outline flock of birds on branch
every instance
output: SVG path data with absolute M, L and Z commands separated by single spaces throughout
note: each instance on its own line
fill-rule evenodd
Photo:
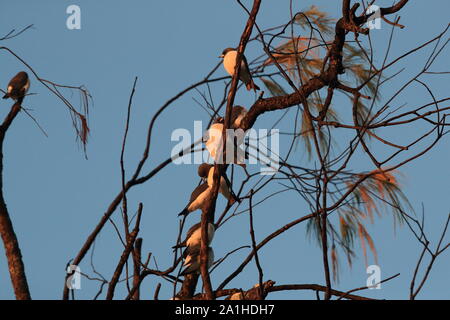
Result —
M 179 243 L 173 247 L 174 250 L 185 248 L 181 255 L 184 259 L 183 265 L 184 269 L 181 272 L 182 277 L 192 273 L 200 273 L 201 222 L 195 224 L 188 230 L 185 240 Z M 212 193 L 213 187 L 213 178 L 215 169 L 213 164 L 203 163 L 198 168 L 198 175 L 203 181 L 192 193 L 189 202 L 178 216 L 185 216 L 192 212 L 203 208 Z M 222 134 L 224 126 L 224 117 L 217 117 L 209 127 L 205 145 L 211 157 L 215 163 L 223 159 L 222 156 L 223 147 L 222 140 Z M 248 90 L 261 90 L 254 82 L 246 59 L 243 54 L 239 72 L 240 79 L 245 85 Z M 227 199 L 229 205 L 240 201 L 232 190 L 230 181 L 224 172 L 220 178 L 219 192 Z M 227 48 L 222 53 L 223 65 L 228 74 L 233 75 L 235 70 L 237 55 L 237 50 L 233 48 Z M 247 113 L 247 109 L 238 105 L 232 107 L 231 120 L 231 130 L 239 129 L 242 121 Z M 208 252 L 208 262 L 207 269 L 211 267 L 214 261 L 214 251 L 210 245 L 215 234 L 216 227 L 213 223 L 209 222 L 207 226 Z M 242 158 L 233 153 L 233 164 L 237 164 L 241 166 L 245 169 L 245 164 Z M 242 143 L 242 140 L 234 143 L 238 146 Z
M 182 276 L 192 273 L 199 273 L 200 265 L 201 223 L 197 223 L 188 230 L 185 240 L 173 247 L 175 251 L 180 248 L 185 248 L 182 254 L 184 260 L 183 264 L 184 268 L 181 273 Z M 188 204 L 181 212 L 178 216 L 185 216 L 192 212 L 202 208 L 209 197 L 213 187 L 214 164 L 202 163 L 198 169 L 198 175 L 203 181 L 192 193 Z M 2 99 L 10 98 L 21 104 L 30 86 L 30 82 L 27 72 L 21 71 L 10 80 L 5 94 Z M 213 122 L 209 129 L 209 136 L 206 142 L 206 147 L 215 163 L 221 155 L 219 148 L 223 148 L 220 142 L 224 124 L 224 117 L 218 117 Z M 222 53 L 223 65 L 225 70 L 233 77 L 235 69 L 237 54 L 237 50 L 233 48 L 227 48 Z M 259 90 L 259 88 L 254 82 L 251 75 L 246 58 L 242 56 L 240 71 L 240 79 L 245 85 L 248 90 Z M 224 173 L 220 178 L 219 192 L 228 200 L 230 205 L 239 200 L 232 190 L 230 182 Z M 239 106 L 232 107 L 231 125 L 231 129 L 238 129 L 247 112 L 246 108 Z M 208 223 L 207 232 L 208 246 L 214 237 L 215 227 L 213 223 Z M 214 260 L 214 254 L 213 249 L 209 247 L 208 262 L 208 268 L 210 268 Z M 240 159 L 235 159 L 235 162 L 245 168 L 245 163 Z M 214 132 L 219 134 L 210 134 Z

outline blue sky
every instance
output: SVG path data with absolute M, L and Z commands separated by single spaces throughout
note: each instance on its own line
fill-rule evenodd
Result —
M 47 139 L 23 113 L 19 115 L 8 132 L 4 148 L 4 194 L 22 250 L 32 297 L 36 299 L 57 299 L 61 297 L 66 264 L 77 252 L 120 188 L 120 152 L 128 99 L 134 77 L 139 76 L 134 102 L 126 155 L 127 173 L 134 169 L 142 154 L 148 120 L 165 101 L 189 85 L 201 79 L 218 61 L 217 57 L 224 48 L 237 45 L 246 21 L 246 15 L 235 1 L 202 0 L 194 1 L 18 1 L 7 2 L 0 12 L 1 34 L 33 24 L 34 28 L 16 38 L 2 43 L 27 61 L 42 78 L 69 85 L 85 85 L 94 97 L 90 117 L 91 134 L 86 161 L 75 140 L 68 112 L 61 103 L 33 78 L 30 91 L 35 94 L 26 99 L 26 105 L 49 134 Z M 140 236 L 144 238 L 143 253 L 152 252 L 162 270 L 168 267 L 172 258 L 170 249 L 176 238 L 178 223 L 177 213 L 184 207 L 192 189 L 197 183 L 196 166 L 180 166 L 170 165 L 152 180 L 132 191 L 129 196 L 130 211 L 136 210 L 139 200 L 145 204 Z M 448 212 L 450 142 L 445 139 L 425 156 L 402 168 L 404 191 L 419 214 L 422 202 L 426 211 L 426 224 L 431 240 L 437 240 Z M 300 224 L 265 247 L 261 252 L 261 262 L 265 271 L 265 279 L 275 280 L 277 284 L 298 283 L 324 283 L 320 249 L 305 235 L 305 224 Z M 362 292 L 369 297 L 401 299 L 407 298 L 410 278 L 421 248 L 406 227 L 393 229 L 391 216 L 387 213 L 368 228 L 376 244 L 383 278 L 401 272 L 400 277 L 383 285 L 381 289 Z M 394 58 L 440 33 L 448 22 L 449 2 L 441 0 L 410 2 L 400 14 L 405 30 L 397 30 L 390 58 Z M 208 116 L 192 99 L 201 97 L 193 91 L 172 105 L 161 117 L 157 124 L 146 172 L 170 156 L 172 131 L 177 128 L 193 128 L 193 120 L 208 121 Z M 296 194 L 286 193 L 269 201 L 255 212 L 256 237 L 260 240 L 277 228 L 309 211 Z M 216 257 L 221 257 L 234 248 L 250 244 L 247 215 L 241 215 L 219 230 L 213 243 Z M 109 279 L 123 249 L 109 223 L 96 242 L 94 260 L 96 269 Z M 419 298 L 430 299 L 450 299 L 450 261 L 448 253 L 438 260 Z M 289 1 L 264 1 L 257 21 L 263 29 L 289 20 Z M 367 284 L 364 259 L 356 259 L 351 269 L 342 261 L 340 282 L 334 287 L 344 291 Z M 405 60 L 406 72 L 382 92 L 387 98 L 425 63 L 428 49 Z M 5 88 L 12 75 L 25 68 L 11 56 L 0 52 L 0 85 Z M 214 287 L 248 255 L 247 248 L 236 254 L 211 275 Z M 2 246 L 0 250 L 0 299 L 14 298 Z M 230 283 L 231 287 L 249 288 L 259 281 L 257 271 L 252 261 L 240 276 Z M 341 1 L 300 1 L 295 10 L 305 9 L 314 4 L 335 18 L 339 17 Z M 418 86 L 398 97 L 397 104 L 408 103 L 412 106 L 431 101 L 425 91 Z M 384 23 L 383 28 L 372 33 L 379 63 L 385 51 L 390 28 Z M 82 30 L 68 30 L 66 8 L 73 3 L 81 7 Z M 440 98 L 445 98 L 449 88 L 447 78 L 433 76 L 427 79 Z M 98 284 L 84 279 L 76 297 L 90 299 L 95 295 Z M 274 293 L 271 298 L 314 299 L 314 292 Z M 160 279 L 149 278 L 144 281 L 142 297 L 150 299 Z M 423 128 L 411 126 L 402 131 L 389 133 L 401 141 Z M 241 89 L 236 98 L 239 104 L 250 106 L 254 99 L 253 95 Z M 263 53 L 260 45 L 252 42 L 245 53 L 249 60 Z M 368 158 L 358 157 L 352 168 L 372 170 Z M 436 61 L 435 70 L 449 71 L 445 56 Z M 3 119 L 9 110 L 10 101 L 1 100 L 0 115 Z M 168 298 L 172 287 L 163 282 L 161 298 Z M 271 117 L 261 117 L 256 126 L 263 128 L 269 125 Z M 215 102 L 222 98 L 221 86 L 212 88 Z M 81 267 L 83 272 L 92 274 L 88 256 Z M 126 295 L 123 285 L 117 292 L 117 299 Z M 197 223 L 198 215 L 193 214 L 187 224 Z M 224 77 L 225 71 L 221 67 L 215 75 Z M 393 1 L 379 1 L 379 5 L 390 5 Z M 221 209 L 225 204 L 221 199 L 218 204 Z M 119 223 L 117 211 L 114 220 Z

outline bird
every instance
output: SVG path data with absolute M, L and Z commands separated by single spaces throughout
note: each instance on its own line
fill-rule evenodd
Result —
M 235 70 L 237 54 L 237 50 L 234 48 L 225 48 L 219 58 L 223 58 L 223 65 L 228 74 L 233 75 Z M 254 82 L 251 75 L 247 61 L 244 55 L 242 55 L 241 65 L 240 70 L 240 79 L 246 86 L 247 90 L 253 89 L 256 93 L 256 90 L 261 90 Z
M 205 139 L 206 137 L 206 144 L 205 142 L 206 147 L 214 161 L 221 160 L 216 158 L 217 154 L 217 151 L 219 147 L 223 147 L 222 140 L 222 136 L 224 120 L 223 117 L 217 117 L 210 126 L 208 130 Z M 219 152 L 219 155 L 223 153 Z
M 260 283 L 256 284 L 250 289 L 246 291 L 235 292 L 235 293 L 224 299 L 227 300 L 256 300 L 260 299 L 260 288 Z M 269 288 L 274 285 L 274 282 L 269 280 L 268 282 L 264 283 L 263 284 L 263 295 L 266 296 L 267 292 L 265 291 Z
M 225 300 L 245 300 L 243 299 L 244 297 L 242 292 L 241 292 L 237 292 L 233 294 L 226 298 Z
M 231 126 L 235 129 L 241 128 L 240 127 L 241 123 L 243 119 L 246 115 L 248 111 L 247 110 L 245 107 L 240 106 L 236 105 L 238 106 L 233 106 L 232 110 L 231 121 Z
M 206 141 L 205 144 L 208 151 L 211 157 L 215 163 L 223 163 L 223 141 L 222 136 L 224 125 L 224 117 L 217 117 L 213 122 L 209 128 L 205 136 L 204 136 Z M 237 164 L 245 168 L 245 164 L 243 158 L 242 152 L 240 152 L 240 147 L 242 144 L 245 137 L 244 132 L 240 131 L 234 131 L 234 133 L 237 141 L 233 141 L 234 150 L 234 154 L 232 163 Z M 232 129 L 237 128 L 233 125 L 236 123 L 239 125 L 245 115 L 244 111 L 247 110 L 243 107 L 237 106 L 236 111 L 235 112 L 233 106 L 232 113 Z M 227 137 L 227 141 L 231 141 L 231 134 L 228 130 L 226 133 Z M 228 161 L 230 159 L 228 157 L 224 160 Z
M 219 192 L 229 201 L 231 205 L 235 202 L 241 202 L 233 192 L 231 188 L 231 184 L 226 175 L 223 175 L 220 180 Z M 208 186 L 212 189 L 213 185 L 214 165 L 206 163 L 202 163 L 198 169 L 198 175 L 207 182 Z
M 179 216 L 185 215 L 183 216 L 185 216 L 194 211 L 201 208 L 209 197 L 211 190 L 206 182 L 201 184 L 195 188 L 191 195 L 190 200 L 186 207 L 177 215 Z
M 201 260 L 200 250 L 198 250 L 194 252 L 189 254 L 184 261 L 183 266 L 185 266 L 185 268 L 181 273 L 182 276 L 184 276 L 191 273 L 200 273 L 200 263 L 201 265 L 200 258 Z M 214 261 L 214 252 L 212 248 L 208 246 L 208 257 L 207 268 L 209 269 L 212 265 Z
M 6 99 L 11 98 L 14 100 L 19 101 L 23 100 L 24 97 L 30 86 L 30 81 L 27 73 L 23 71 L 22 71 L 18 73 L 10 80 L 10 81 L 8 85 L 6 93 L 3 97 L 3 99 Z
M 186 253 L 192 252 L 200 248 L 201 242 L 201 223 L 197 223 L 190 228 L 187 233 L 185 240 L 178 244 L 172 247 L 175 250 L 181 248 L 186 247 L 187 249 L 183 255 L 184 257 Z M 213 223 L 208 223 L 207 227 L 207 231 L 208 245 L 210 244 L 214 236 L 215 232 L 215 227 Z
M 234 135 L 236 139 L 234 142 L 235 149 L 238 152 L 236 156 L 238 160 L 236 162 L 241 164 L 245 161 L 242 156 L 246 159 L 248 159 L 248 153 L 246 150 L 243 155 L 241 146 L 244 146 L 245 133 L 241 129 L 242 120 L 243 120 L 248 112 L 246 108 L 238 105 L 233 106 L 231 113 L 231 126 L 234 130 L 235 128 Z M 245 163 L 243 167 L 245 168 Z

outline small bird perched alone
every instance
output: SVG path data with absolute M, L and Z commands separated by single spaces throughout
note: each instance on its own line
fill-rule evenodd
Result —
M 211 190 L 208 185 L 207 183 L 202 183 L 202 184 L 195 188 L 191 195 L 190 200 L 188 204 L 178 215 L 178 216 L 185 215 L 185 216 L 194 211 L 198 209 L 201 209 L 205 202 L 208 198 L 211 192 Z
M 237 50 L 234 48 L 226 48 L 219 57 L 223 59 L 223 65 L 226 71 L 232 76 L 233 76 L 235 70 L 237 54 Z M 254 82 L 251 75 L 247 61 L 244 55 L 242 55 L 241 65 L 240 70 L 240 79 L 246 86 L 247 90 L 253 89 L 256 93 L 256 90 L 261 90 Z
M 236 196 L 231 189 L 231 184 L 226 176 L 221 176 L 220 183 L 219 191 L 232 205 L 235 201 L 240 202 L 240 201 Z M 203 179 L 207 181 L 208 186 L 212 189 L 213 183 L 214 165 L 206 163 L 204 163 L 199 166 L 198 171 L 198 175 Z
M 200 250 L 197 251 L 189 254 L 184 261 L 183 266 L 187 267 L 181 272 L 182 277 L 183 276 L 184 276 L 191 273 L 200 273 L 200 264 L 201 266 L 200 258 L 201 260 Z M 208 249 L 208 259 L 207 268 L 209 269 L 212 265 L 214 261 L 214 252 L 213 250 L 210 246 Z
M 195 250 L 199 250 L 201 243 L 201 223 L 197 223 L 190 228 L 187 233 L 185 240 L 178 244 L 172 247 L 175 250 L 179 248 L 187 247 L 187 249 L 183 255 L 188 254 L 195 251 Z M 210 244 L 214 236 L 215 232 L 215 227 L 213 223 L 208 223 L 207 230 L 208 245 Z
M 18 73 L 10 80 L 10 81 L 8 85 L 6 93 L 3 97 L 3 99 L 6 99 L 11 98 L 14 100 L 21 102 L 23 99 L 30 86 L 30 81 L 26 72 L 22 71 Z

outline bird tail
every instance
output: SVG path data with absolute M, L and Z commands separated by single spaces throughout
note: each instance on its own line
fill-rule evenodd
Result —
M 246 87 L 248 91 L 252 90 L 252 89 L 256 92 L 257 90 L 261 90 L 260 89 L 254 82 L 252 78 L 251 81 L 246 84 Z
M 1 98 L 6 99 L 10 98 L 9 97 L 8 93 L 7 93 Z
M 179 216 L 185 216 L 189 214 L 189 211 L 187 207 L 183 209 L 178 215 Z

